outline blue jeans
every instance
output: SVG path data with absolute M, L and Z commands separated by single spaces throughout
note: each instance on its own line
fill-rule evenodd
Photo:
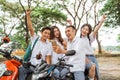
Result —
M 87 55 L 87 58 L 93 62 L 94 64 L 95 62 L 96 68 L 96 75 L 95 75 L 97 78 L 97 80 L 101 80 L 100 79 L 99 67 L 98 62 L 94 55 Z
M 85 76 L 83 71 L 75 71 L 77 72 L 72 72 L 74 73 L 74 77 L 75 79 L 73 80 L 85 80 Z
M 64 80 L 65 76 L 69 71 L 68 69 L 64 68 L 57 67 L 54 71 L 53 74 L 57 79 L 55 80 L 60 80 L 57 78 L 59 78 Z
M 83 71 L 76 71 L 71 73 L 75 74 L 74 75 L 74 77 L 75 79 L 73 80 L 85 80 L 85 76 Z M 69 70 L 65 68 L 60 72 L 56 69 L 55 68 L 54 75 L 54 76 L 59 77 L 59 74 L 61 74 L 60 78 L 64 78 L 66 73 L 70 72 L 69 71 Z M 55 79 L 58 80 L 60 79 Z
M 26 80 L 27 75 L 33 72 L 32 71 L 30 68 L 25 68 L 22 66 L 20 66 L 18 70 L 19 70 L 18 79 L 19 80 Z

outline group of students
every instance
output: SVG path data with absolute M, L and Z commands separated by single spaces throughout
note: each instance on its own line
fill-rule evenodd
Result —
M 81 27 L 80 32 L 81 32 L 79 37 L 76 36 L 76 28 L 72 25 L 67 26 L 65 29 L 65 33 L 67 37 L 67 40 L 63 39 L 60 31 L 58 27 L 56 26 L 49 27 L 45 27 L 41 29 L 41 35 L 36 43 L 32 52 L 32 53 L 31 57 L 29 61 L 34 65 L 40 64 L 41 60 L 42 59 L 37 59 L 36 56 L 41 55 L 41 58 L 47 62 L 49 64 L 53 64 L 57 63 L 57 59 L 61 57 L 69 50 L 75 50 L 76 52 L 76 54 L 72 56 L 67 57 L 66 59 L 66 63 L 68 64 L 72 64 L 74 66 L 70 68 L 70 71 L 74 73 L 74 76 L 75 80 L 85 80 L 85 77 L 84 72 L 88 70 L 89 80 L 99 80 L 99 74 L 98 63 L 93 53 L 94 53 L 93 48 L 92 50 L 91 43 L 93 42 L 98 31 L 104 21 L 106 17 L 106 15 L 104 15 L 101 20 L 100 22 L 96 27 L 92 33 L 92 29 L 91 25 L 87 24 L 85 24 Z M 32 46 L 38 36 L 35 34 L 34 29 L 32 25 L 31 19 L 30 16 L 31 11 L 30 10 L 26 10 L 27 23 L 31 38 Z M 29 74 L 30 69 L 27 69 L 22 66 L 19 69 L 19 80 L 25 80 L 27 76 L 28 72 Z M 53 40 L 56 41 L 57 45 L 52 45 L 51 41 Z

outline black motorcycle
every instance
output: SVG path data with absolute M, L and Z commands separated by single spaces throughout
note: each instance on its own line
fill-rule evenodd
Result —
M 76 52 L 73 50 L 71 50 L 67 52 L 64 57 L 63 57 L 58 59 L 58 63 L 57 64 L 53 64 L 49 65 L 45 62 L 47 61 L 42 60 L 41 63 L 42 64 L 37 65 L 32 74 L 32 78 L 30 79 L 35 80 L 74 80 L 74 76 L 73 75 L 70 71 L 70 67 L 73 67 L 73 65 L 67 64 L 65 63 L 65 59 L 63 58 L 66 56 L 71 56 L 75 54 Z M 59 68 L 63 69 L 63 68 L 68 70 L 68 72 L 67 73 L 63 75 L 59 74 L 59 75 L 57 78 L 54 74 L 54 70 L 57 69 Z

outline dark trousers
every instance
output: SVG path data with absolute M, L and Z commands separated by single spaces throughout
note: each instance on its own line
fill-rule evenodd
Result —
M 22 66 L 20 66 L 19 69 L 18 80 L 26 80 L 27 76 L 30 74 L 32 74 L 33 70 L 30 68 L 26 68 Z

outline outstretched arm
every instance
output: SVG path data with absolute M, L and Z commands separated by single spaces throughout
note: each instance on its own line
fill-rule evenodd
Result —
M 107 16 L 105 15 L 104 14 L 101 20 L 97 26 L 95 28 L 93 32 L 93 37 L 95 37 L 99 29 L 105 20 Z
M 30 16 L 31 11 L 30 10 L 26 10 L 27 23 L 27 26 L 30 32 L 30 35 L 33 36 L 34 34 L 34 28 L 33 28 Z

